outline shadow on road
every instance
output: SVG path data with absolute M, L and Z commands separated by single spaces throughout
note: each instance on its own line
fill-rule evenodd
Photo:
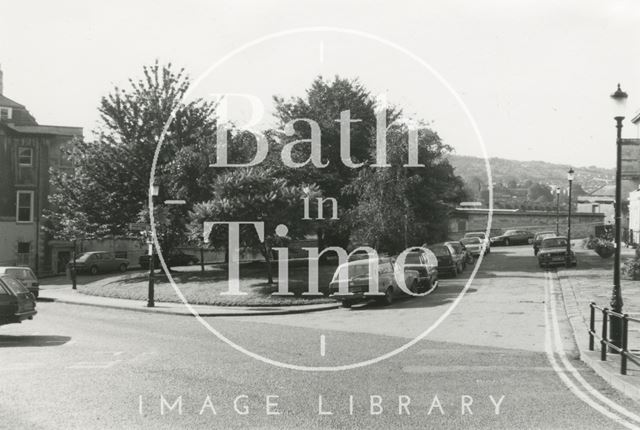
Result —
M 16 335 L 0 335 L 0 348 L 7 347 L 43 347 L 60 346 L 70 341 L 72 337 L 64 336 Z

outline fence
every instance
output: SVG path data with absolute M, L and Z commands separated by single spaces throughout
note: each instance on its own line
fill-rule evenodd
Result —
M 612 311 L 607 308 L 598 307 L 594 302 L 590 302 L 590 309 L 589 344 L 589 351 L 595 351 L 595 338 L 599 339 L 601 348 L 601 361 L 606 361 L 608 348 L 620 354 L 620 372 L 623 376 L 627 374 L 627 361 L 631 361 L 640 367 L 640 356 L 631 353 L 628 348 L 628 326 L 629 322 L 640 323 L 640 319 L 629 317 L 628 314 L 622 314 Z M 615 344 L 607 337 L 610 323 L 611 317 L 621 319 L 621 346 Z M 596 309 L 602 313 L 602 320 L 601 327 L 602 333 L 600 337 L 597 333 L 595 317 Z

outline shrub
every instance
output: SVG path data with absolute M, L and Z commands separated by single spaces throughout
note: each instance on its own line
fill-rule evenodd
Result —
M 608 258 L 612 256 L 615 252 L 615 248 L 613 242 L 605 239 L 599 238 L 595 238 L 592 244 L 593 248 L 598 255 L 603 258 Z
M 635 280 L 640 280 L 640 252 L 640 248 L 636 249 L 636 254 L 635 258 L 627 259 L 621 269 L 622 276 L 626 279 Z

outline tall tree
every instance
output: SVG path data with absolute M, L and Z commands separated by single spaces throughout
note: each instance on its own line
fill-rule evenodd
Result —
M 191 153 L 204 151 L 205 142 L 214 142 L 216 126 L 214 103 L 201 100 L 184 102 L 183 97 L 189 88 L 190 80 L 183 70 L 176 71 L 171 64 L 161 65 L 157 63 L 144 67 L 142 77 L 136 80 L 130 79 L 127 88 L 116 87 L 106 96 L 101 99 L 98 109 L 102 121 L 95 133 L 96 141 L 77 141 L 68 148 L 67 154 L 73 165 L 73 171 L 54 171 L 52 178 L 55 190 L 50 199 L 52 205 L 49 215 L 52 231 L 63 231 L 62 220 L 75 218 L 80 214 L 84 214 L 86 226 L 99 235 L 127 235 L 127 224 L 136 221 L 147 202 L 151 164 L 165 124 L 175 114 L 166 133 L 159 156 L 155 183 L 161 186 L 159 200 L 170 198 L 199 198 L 199 189 L 191 185 L 193 179 L 186 173 L 178 176 L 176 164 L 184 163 Z
M 274 97 L 275 105 L 275 115 L 281 130 L 287 122 L 301 118 L 309 118 L 318 123 L 322 136 L 322 163 L 329 163 L 325 168 L 318 168 L 310 164 L 302 168 L 294 169 L 284 167 L 280 161 L 271 156 L 268 160 L 279 176 L 286 178 L 291 184 L 316 183 L 324 196 L 337 198 L 340 218 L 357 203 L 355 196 L 344 192 L 344 188 L 356 178 L 360 169 L 345 166 L 340 157 L 340 124 L 338 120 L 342 111 L 350 110 L 350 117 L 357 121 L 350 126 L 350 155 L 354 163 L 370 164 L 372 154 L 371 149 L 375 145 L 376 131 L 376 100 L 357 80 L 344 79 L 336 76 L 333 80 L 328 81 L 319 77 L 314 80 L 304 96 L 286 100 L 280 97 Z M 318 224 L 319 249 L 331 245 L 346 246 L 349 239 L 349 231 L 345 223 L 326 222 Z M 290 142 L 310 137 L 310 128 L 305 122 L 297 122 L 294 126 L 294 133 L 291 137 L 280 134 L 280 140 L 271 143 L 277 149 Z M 311 148 L 307 145 L 296 145 L 292 156 L 295 161 L 304 161 L 309 157 Z M 387 113 L 387 120 L 389 124 L 401 114 L 392 108 Z

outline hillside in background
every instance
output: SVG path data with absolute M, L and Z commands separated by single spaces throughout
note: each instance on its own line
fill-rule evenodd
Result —
M 490 158 L 489 161 L 491 169 L 493 182 L 499 184 L 507 184 L 511 182 L 521 183 L 528 181 L 545 185 L 559 185 L 563 187 L 567 185 L 567 172 L 571 166 L 575 172 L 575 178 L 574 183 L 581 185 L 586 192 L 590 192 L 606 184 L 612 184 L 615 180 L 615 169 L 610 169 L 592 166 L 588 167 L 579 167 L 562 164 L 557 164 L 540 161 L 520 161 L 497 158 Z M 477 157 L 451 154 L 447 156 L 457 175 L 461 176 L 470 188 L 476 189 L 487 185 L 487 175 L 483 158 Z

